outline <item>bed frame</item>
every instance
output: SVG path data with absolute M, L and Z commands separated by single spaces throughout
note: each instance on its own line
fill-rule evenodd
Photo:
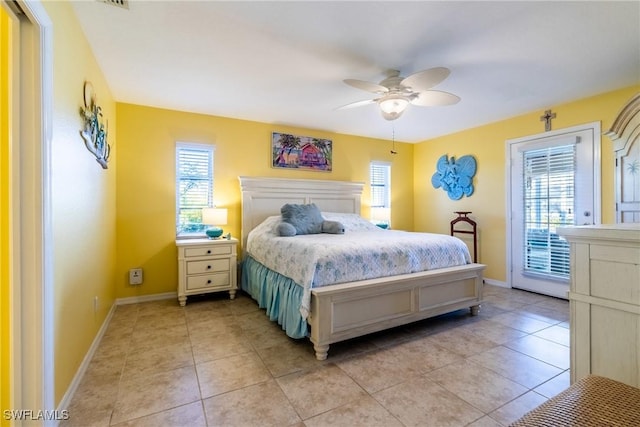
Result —
M 346 283 L 312 289 L 310 314 L 307 320 L 310 327 L 310 337 L 318 360 L 326 360 L 330 344 L 465 308 L 470 308 L 472 315 L 477 315 L 482 299 L 484 265 L 475 263 L 462 266 Z M 325 180 L 297 180 L 277 178 L 239 177 L 242 195 L 242 248 L 246 248 L 247 234 L 269 216 L 279 215 L 281 206 L 286 203 L 315 203 L 323 212 L 360 213 L 363 183 Z

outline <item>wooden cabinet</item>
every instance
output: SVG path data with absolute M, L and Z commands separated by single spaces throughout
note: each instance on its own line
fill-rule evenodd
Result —
M 612 140 L 615 156 L 616 217 L 616 223 L 640 222 L 640 174 L 640 93 L 638 93 L 625 105 L 614 122 L 610 130 L 604 133 Z
M 571 379 L 572 383 L 590 374 L 605 376 L 636 387 L 640 387 L 640 223 L 604 225 L 560 228 L 557 232 L 571 243 L 570 325 L 571 349 Z
M 178 298 L 180 305 L 184 306 L 189 295 L 221 291 L 228 291 L 231 299 L 234 299 L 237 289 L 237 238 L 212 240 L 208 239 L 191 239 L 177 240 L 179 273 Z

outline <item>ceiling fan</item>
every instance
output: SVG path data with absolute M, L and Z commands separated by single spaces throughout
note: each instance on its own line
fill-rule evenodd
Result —
M 389 70 L 386 78 L 378 84 L 355 79 L 345 79 L 344 82 L 352 87 L 376 94 L 381 96 L 373 99 L 354 102 L 338 108 L 339 109 L 356 107 L 375 103 L 379 105 L 383 117 L 387 120 L 395 120 L 401 116 L 409 104 L 420 106 L 443 106 L 455 104 L 460 101 L 459 97 L 451 93 L 430 89 L 448 77 L 450 70 L 443 67 L 436 67 L 411 74 L 407 77 L 401 77 L 399 70 Z

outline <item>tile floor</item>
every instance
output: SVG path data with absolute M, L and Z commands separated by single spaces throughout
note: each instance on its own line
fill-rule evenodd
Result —
M 174 299 L 118 307 L 103 339 L 69 407 L 70 419 L 60 426 L 311 426 L 505 426 L 569 385 L 569 309 L 566 301 L 517 290 L 485 286 L 486 301 L 475 318 L 465 310 L 331 346 L 327 361 L 316 361 L 310 341 L 290 339 L 242 292 L 233 302 L 224 294 L 191 298 L 183 309 Z

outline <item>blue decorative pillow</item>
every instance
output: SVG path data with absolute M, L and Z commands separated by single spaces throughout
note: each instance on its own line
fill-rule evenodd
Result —
M 345 228 L 343 224 L 337 221 L 325 220 L 322 224 L 322 233 L 337 234 L 344 234 L 345 230 Z
M 310 234 L 318 234 L 322 232 L 322 224 L 324 220 L 318 207 L 314 203 L 310 204 L 286 204 L 282 206 L 281 211 L 283 221 L 292 225 L 295 229 L 297 235 Z
M 289 223 L 285 222 L 281 222 L 277 227 L 277 232 L 279 236 L 289 237 L 291 236 L 295 236 L 296 234 L 296 228 L 292 225 Z

